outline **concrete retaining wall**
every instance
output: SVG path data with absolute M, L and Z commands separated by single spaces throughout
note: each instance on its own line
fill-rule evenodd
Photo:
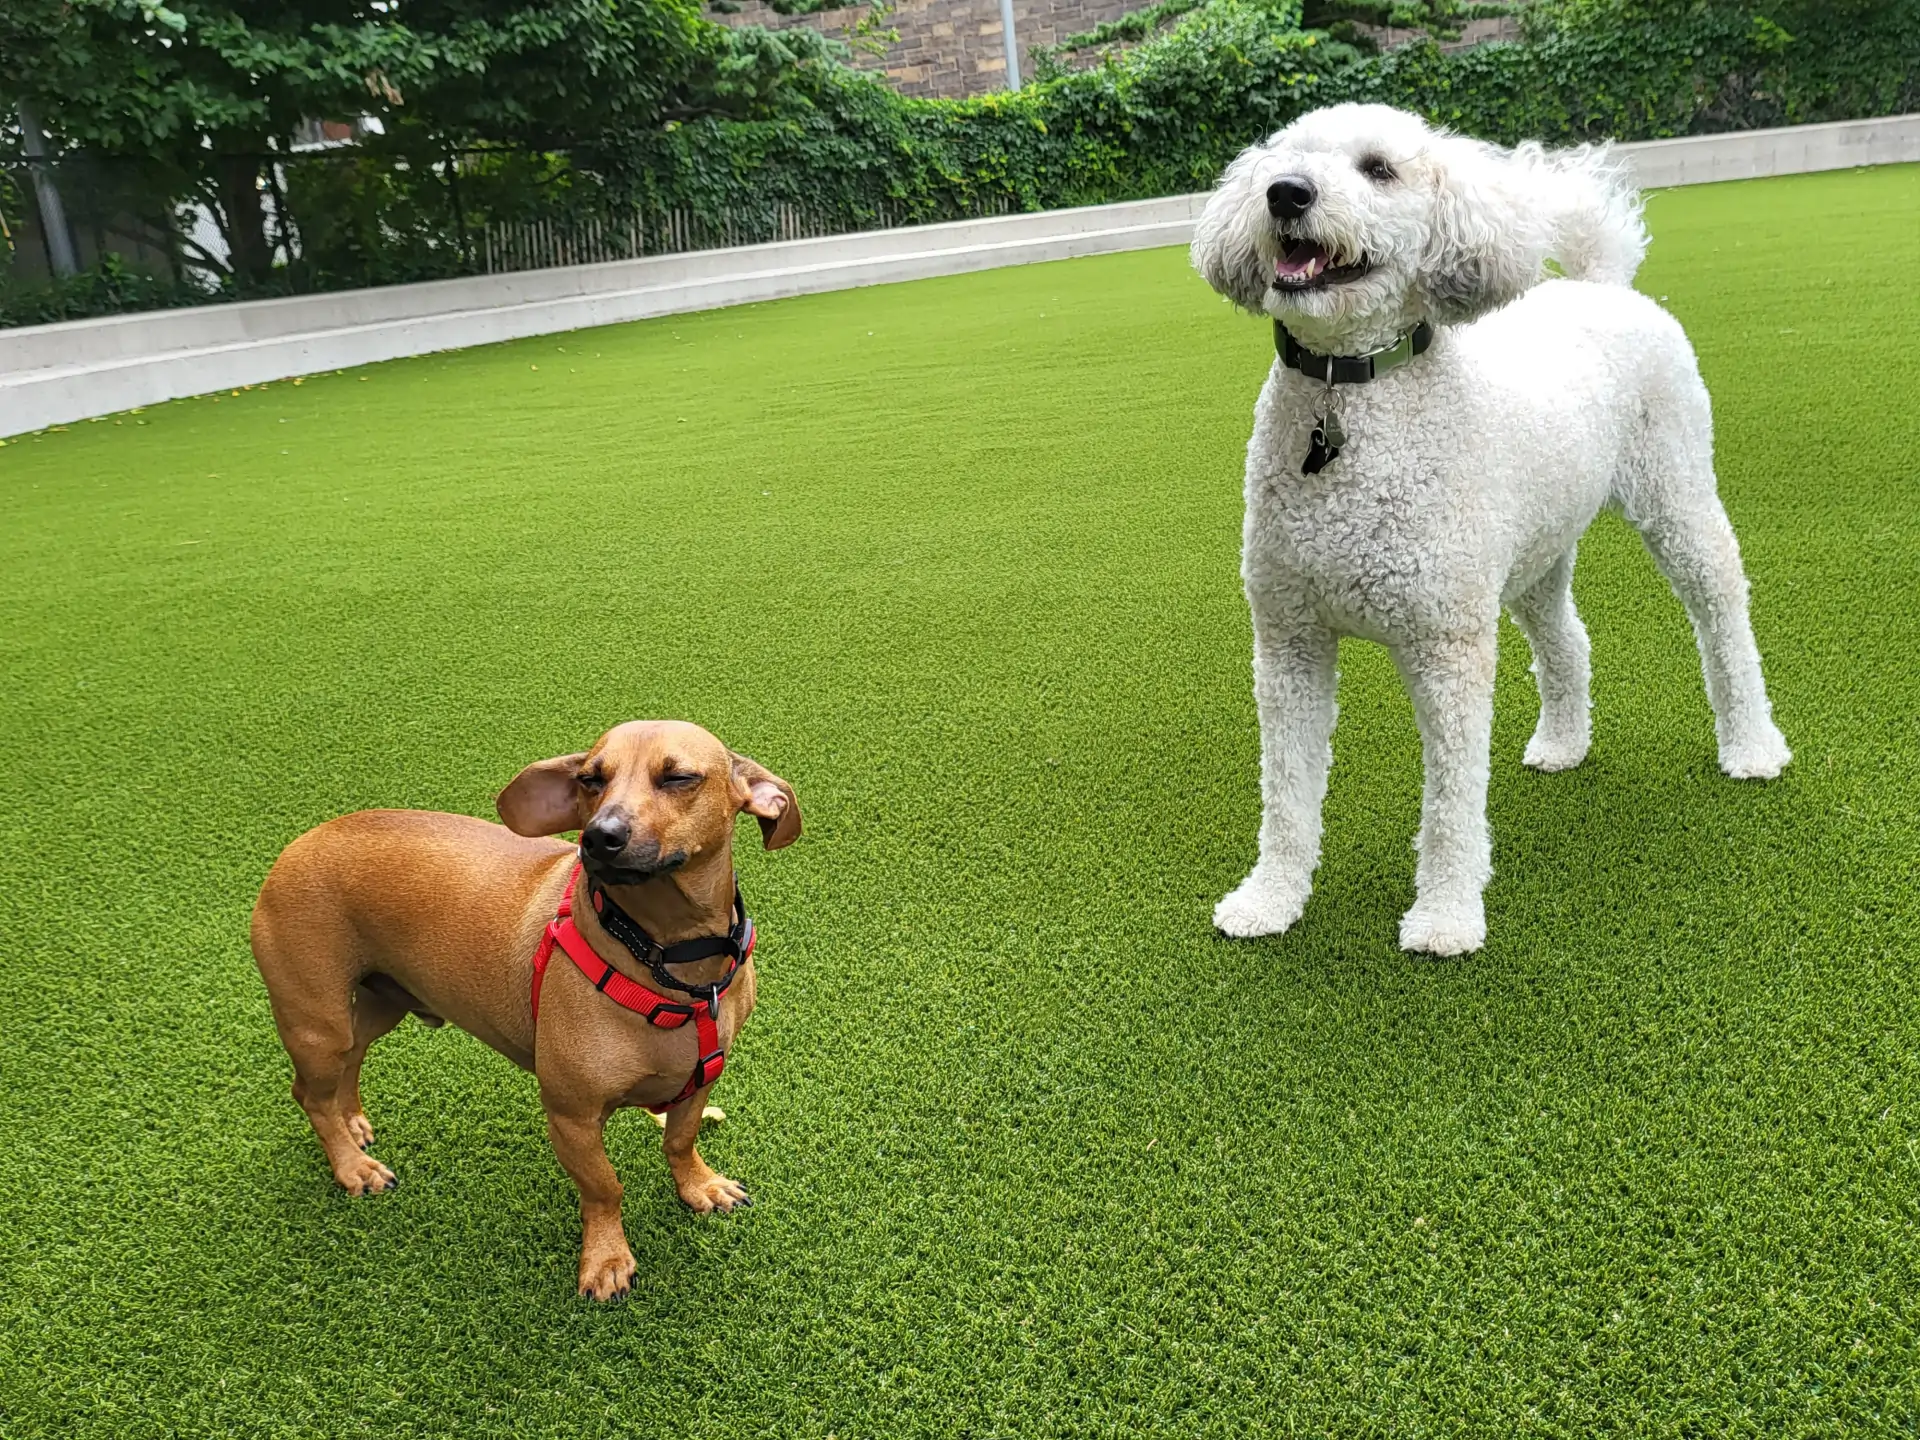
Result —
M 1879 119 L 1761 130 L 1626 144 L 1617 148 L 1629 156 L 1637 179 L 1643 188 L 1657 188 L 1849 168 L 1859 166 L 1920 161 L 1920 114 Z
M 209 391 L 428 352 L 776 298 L 1103 253 L 1186 244 L 1205 195 L 1170 198 L 581 266 L 0 330 L 0 437 Z M 1920 115 L 1624 145 L 1642 185 L 1654 187 L 1920 160 Z

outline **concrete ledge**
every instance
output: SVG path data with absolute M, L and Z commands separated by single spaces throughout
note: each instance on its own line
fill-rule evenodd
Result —
M 1185 196 L 624 261 L 0 330 L 0 437 L 214 390 L 436 351 L 729 305 L 1053 260 L 1188 243 L 1205 195 Z M 1920 115 L 1622 145 L 1640 183 L 1648 188 L 1920 160 Z
M 1615 148 L 1628 157 L 1636 178 L 1644 189 L 1815 172 L 1869 165 L 1920 161 L 1920 114 L 1623 144 Z

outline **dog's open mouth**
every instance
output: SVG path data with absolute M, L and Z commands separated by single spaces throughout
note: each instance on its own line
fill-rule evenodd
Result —
M 1282 235 L 1282 254 L 1275 264 L 1274 287 L 1281 290 L 1302 291 L 1352 281 L 1366 275 L 1371 267 L 1364 255 L 1351 260 L 1314 240 Z

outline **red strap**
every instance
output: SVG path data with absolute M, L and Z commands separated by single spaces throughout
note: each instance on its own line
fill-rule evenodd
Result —
M 716 1020 L 706 999 L 684 1004 L 673 1002 L 627 977 L 602 959 L 590 946 L 572 919 L 572 895 L 580 870 L 576 864 L 556 912 L 556 918 L 548 924 L 534 956 L 531 995 L 533 1018 L 537 1021 L 541 988 L 556 943 L 595 987 L 626 1009 L 638 1013 L 659 1029 L 677 1029 L 691 1019 L 695 1022 L 698 1059 L 686 1085 L 671 1102 L 645 1107 L 659 1114 L 690 1098 L 696 1091 L 715 1082 L 723 1072 L 725 1055 L 720 1043 Z

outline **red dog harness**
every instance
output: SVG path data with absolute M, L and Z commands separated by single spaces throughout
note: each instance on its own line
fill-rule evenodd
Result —
M 671 1102 L 645 1107 L 661 1114 L 719 1079 L 726 1062 L 717 1024 L 722 996 L 752 952 L 757 936 L 736 886 L 734 909 L 737 916 L 726 935 L 703 937 L 666 947 L 659 946 L 604 890 L 589 880 L 590 897 L 601 924 L 666 986 L 699 997 L 688 1003 L 673 1002 L 624 975 L 601 958 L 588 943 L 572 917 L 573 892 L 582 870 L 576 863 L 553 920 L 547 926 L 533 960 L 532 1007 L 536 1022 L 545 972 L 556 944 L 598 990 L 658 1028 L 677 1029 L 691 1019 L 696 1029 L 698 1058 L 688 1082 Z M 671 975 L 665 967 L 720 955 L 732 956 L 727 972 L 712 985 L 688 986 Z

